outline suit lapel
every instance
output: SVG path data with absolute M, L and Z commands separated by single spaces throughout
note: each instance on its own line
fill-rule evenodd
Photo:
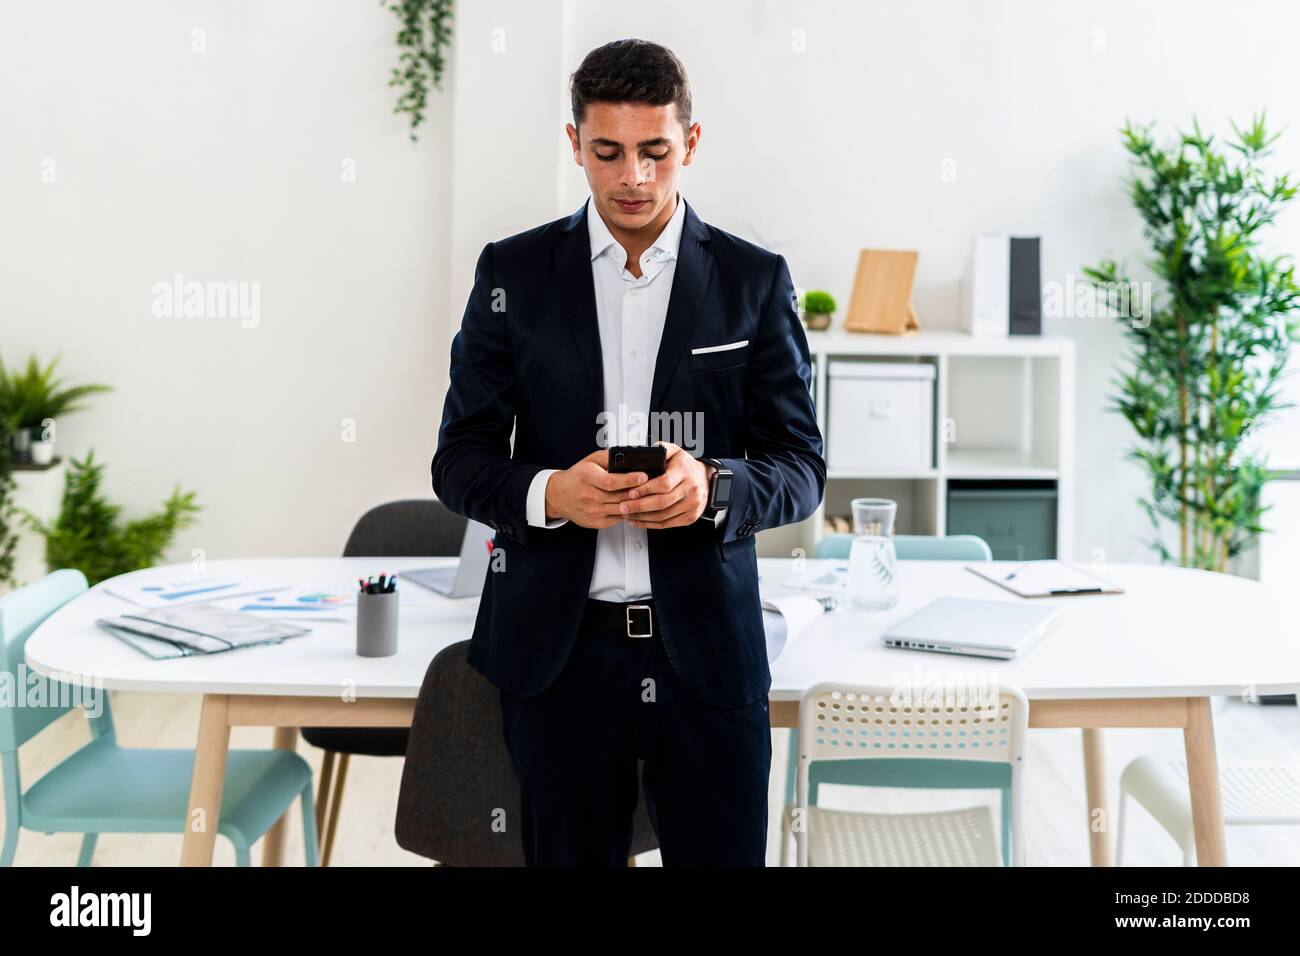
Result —
M 679 364 L 682 353 L 689 341 L 698 317 L 700 307 L 712 276 L 713 259 L 708 250 L 708 232 L 688 202 L 686 210 L 665 323 L 654 367 L 649 412 L 659 411 L 664 393 Z
M 579 354 L 593 390 L 594 402 L 593 418 L 603 406 L 603 369 L 590 249 L 590 241 L 586 221 L 586 202 L 561 226 L 561 235 L 555 249 L 555 262 L 560 288 L 557 304 L 573 335 Z

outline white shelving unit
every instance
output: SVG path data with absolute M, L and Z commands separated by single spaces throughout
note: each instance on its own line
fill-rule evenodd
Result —
M 787 555 L 798 546 L 812 554 L 828 513 L 847 515 L 850 498 L 877 495 L 899 500 L 898 533 L 945 534 L 949 482 L 956 479 L 1053 481 L 1057 499 L 1055 532 L 1058 557 L 1073 556 L 1073 438 L 1074 352 L 1072 340 L 1042 336 L 978 338 L 957 331 L 925 331 L 904 337 L 829 330 L 806 332 L 814 366 L 814 399 L 823 434 L 827 434 L 830 361 L 846 359 L 932 363 L 935 367 L 935 443 L 932 467 L 863 473 L 828 469 L 827 495 L 817 513 L 801 525 L 760 533 L 760 548 L 764 555 Z

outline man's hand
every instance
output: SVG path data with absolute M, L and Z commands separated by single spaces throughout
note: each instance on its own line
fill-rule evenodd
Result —
M 617 507 L 631 526 L 651 529 L 661 529 L 691 525 L 700 518 L 708 502 L 712 467 L 701 462 L 674 444 L 664 441 L 659 441 L 667 450 L 666 470 L 663 475 L 650 480 L 627 492 L 625 501 Z
M 648 476 L 643 472 L 621 474 L 608 472 L 608 449 L 598 449 L 568 469 L 552 474 L 547 481 L 545 491 L 545 510 L 548 521 L 563 518 L 585 527 L 598 529 L 611 526 L 623 520 L 624 516 L 618 506 L 630 495 L 628 490 L 647 483 Z

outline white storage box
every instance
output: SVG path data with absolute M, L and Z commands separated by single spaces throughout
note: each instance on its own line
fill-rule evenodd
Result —
M 827 462 L 831 476 L 871 475 L 924 470 L 933 468 L 935 366 L 927 363 L 888 363 L 839 360 L 829 363 Z

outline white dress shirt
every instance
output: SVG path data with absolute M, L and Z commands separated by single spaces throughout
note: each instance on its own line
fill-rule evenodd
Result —
M 684 221 L 685 204 L 678 192 L 674 213 L 654 243 L 640 257 L 641 278 L 634 277 L 626 268 L 627 252 L 611 233 L 589 198 L 587 205 L 587 219 L 603 371 L 605 446 L 648 444 L 649 405 L 656 358 L 665 322 Z M 622 603 L 651 597 L 646 529 L 619 523 L 597 531 L 596 558 L 588 597 Z M 557 469 L 539 471 L 530 485 L 526 503 L 526 521 L 535 527 L 557 528 L 566 520 L 545 521 L 545 486 Z M 593 422 L 593 440 L 601 423 Z

